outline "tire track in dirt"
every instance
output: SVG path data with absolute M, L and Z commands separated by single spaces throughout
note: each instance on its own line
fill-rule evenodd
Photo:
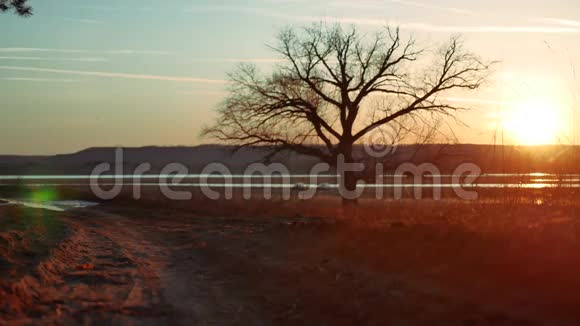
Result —
M 71 235 L 51 251 L 50 257 L 38 265 L 34 270 L 1 289 L 0 295 L 3 299 L 0 309 L 0 322 L 25 323 L 40 322 L 44 324 L 89 323 L 99 322 L 124 324 L 139 320 L 141 324 L 161 320 L 170 313 L 160 298 L 158 272 L 162 264 L 162 256 L 157 249 L 136 232 L 122 225 L 124 218 L 119 216 L 108 216 L 94 212 L 80 211 L 63 217 L 70 227 Z
M 83 209 L 58 215 L 69 227 L 70 235 L 53 250 L 48 258 L 27 274 L 17 279 L 0 294 L 0 322 L 24 324 L 32 323 L 53 324 L 130 324 L 215 325 L 264 324 L 258 311 L 251 303 L 239 296 L 235 292 L 212 263 L 216 263 L 206 252 L 206 244 L 201 237 L 202 233 L 215 239 L 213 232 L 222 232 L 213 225 L 192 225 L 188 223 L 131 217 L 95 209 Z

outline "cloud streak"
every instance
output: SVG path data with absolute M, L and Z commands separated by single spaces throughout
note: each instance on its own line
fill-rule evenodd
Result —
M 213 96 L 217 97 L 220 96 L 224 96 L 228 94 L 228 92 L 224 91 L 219 91 L 199 90 L 193 90 L 191 91 L 183 91 L 177 92 L 177 94 L 182 95 L 198 95 Z
M 0 56 L 0 60 L 4 60 L 25 61 L 63 61 L 68 62 L 66 61 L 75 62 L 107 62 L 108 60 L 104 58 L 61 58 L 39 57 L 16 56 Z
M 120 55 L 136 55 L 140 54 L 153 55 L 175 55 L 178 53 L 169 51 L 146 50 L 136 50 L 122 49 L 120 50 L 109 50 L 104 52 L 105 54 Z
M 5 48 L 0 48 L 0 53 L 38 53 L 42 52 L 49 53 L 69 53 L 67 54 L 76 53 L 88 53 L 92 51 L 83 49 L 69 49 L 47 48 L 39 48 L 17 47 L 7 47 Z M 146 50 L 114 49 L 116 50 L 93 51 L 94 52 L 110 55 L 141 55 L 139 54 L 148 55 L 176 55 L 179 53 L 170 51 Z
M 122 73 L 112 72 L 90 71 L 69 70 L 61 69 L 44 68 L 34 67 L 6 66 L 0 66 L 0 70 L 19 71 L 31 72 L 48 73 L 72 75 L 88 76 L 106 78 L 115 78 L 141 80 L 161 81 L 186 83 L 219 84 L 224 84 L 228 81 L 223 80 L 188 77 L 140 74 Z
M 214 59 L 200 59 L 194 60 L 194 62 L 199 63 L 199 62 L 214 63 L 278 63 L 285 62 L 285 60 L 277 58 L 221 58 L 222 59 L 218 58 Z
M 310 8 L 327 8 L 330 6 L 357 9 L 389 9 L 388 4 L 394 4 L 409 7 L 419 8 L 433 10 L 447 11 L 459 14 L 471 14 L 473 11 L 461 8 L 436 5 L 431 3 L 409 0 L 386 0 L 364 1 L 366 0 L 358 1 L 334 1 L 332 0 L 323 2 L 319 5 L 308 5 L 312 2 L 308 0 L 268 0 L 267 2 L 278 5 L 283 4 L 298 4 L 302 6 L 306 5 Z
M 191 9 L 192 12 L 207 11 L 229 11 L 280 19 L 284 19 L 309 22 L 331 22 L 360 25 L 379 26 L 396 25 L 402 29 L 418 31 L 453 33 L 543 33 L 547 34 L 556 33 L 580 33 L 580 27 L 568 26 L 561 26 L 525 25 L 521 26 L 499 25 L 483 24 L 485 25 L 440 25 L 424 22 L 403 22 L 394 24 L 386 19 L 381 19 L 362 17 L 336 17 L 328 16 L 292 15 L 272 10 L 259 8 L 228 6 L 199 6 Z
M 81 80 L 73 79 L 66 79 L 46 78 L 26 77 L 2 77 L 0 80 L 11 81 L 16 81 L 37 82 L 63 82 L 67 83 L 74 82 L 78 82 Z
M 467 9 L 452 7 L 448 7 L 430 4 L 431 3 L 426 3 L 408 0 L 389 0 L 389 2 L 403 5 L 426 9 L 432 9 L 439 10 L 448 11 L 459 14 L 471 14 L 474 12 L 472 11 Z
M 136 11 L 150 11 L 154 9 L 151 7 L 146 7 L 124 6 L 94 6 L 90 5 L 88 6 L 75 6 L 75 8 L 87 10 L 102 11 L 114 11 L 125 10 L 133 12 Z
M 92 19 L 74 18 L 65 18 L 66 21 L 88 24 L 104 24 L 104 22 L 99 20 Z
M 565 26 L 576 27 L 580 27 L 580 21 L 574 20 L 563 19 L 555 18 L 542 18 L 541 21 L 552 24 L 560 25 Z
M 2 52 L 6 53 L 6 52 L 10 53 L 23 52 L 44 52 L 65 53 L 85 53 L 89 51 L 83 50 L 71 49 L 67 49 L 45 48 L 37 48 L 15 47 L 9 47 L 7 48 L 0 48 L 0 53 Z
M 445 25 L 437 25 L 425 23 L 403 23 L 399 25 L 402 29 L 435 32 L 462 33 L 543 33 L 547 34 L 560 33 L 580 33 L 580 28 L 564 27 L 552 27 L 532 25 L 524 26 L 487 25 L 476 25 L 472 26 L 466 25 L 461 26 Z
M 510 102 L 505 101 L 489 99 L 474 98 L 458 97 L 445 97 L 440 99 L 449 102 L 463 103 L 468 104 L 476 104 L 493 105 L 497 106 L 498 105 L 503 105 Z

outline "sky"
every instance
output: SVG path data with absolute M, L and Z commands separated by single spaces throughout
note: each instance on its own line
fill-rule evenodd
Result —
M 241 62 L 253 62 L 266 72 L 280 59 L 266 45 L 274 43 L 277 31 L 286 26 L 301 26 L 319 22 L 354 24 L 362 31 L 371 32 L 389 26 L 399 26 L 406 35 L 413 35 L 424 47 L 432 47 L 458 34 L 462 35 L 467 48 L 486 59 L 498 61 L 491 81 L 485 88 L 470 94 L 451 95 L 449 100 L 469 104 L 474 109 L 459 116 L 466 126 L 456 126 L 459 141 L 473 143 L 498 142 L 499 130 L 508 129 L 503 138 L 506 143 L 525 144 L 536 135 L 535 142 L 576 143 L 575 127 L 580 121 L 575 113 L 580 88 L 575 76 L 575 67 L 580 57 L 580 9 L 575 0 L 531 1 L 386 0 L 350 1 L 275 0 L 219 1 L 175 0 L 168 1 L 130 0 L 29 0 L 35 11 L 30 19 L 0 13 L 0 137 L 0 154 L 50 154 L 67 153 L 97 146 L 194 145 L 211 141 L 199 137 L 201 128 L 213 122 L 215 108 L 226 95 L 227 74 Z M 544 138 L 538 130 L 547 120 L 551 124 Z

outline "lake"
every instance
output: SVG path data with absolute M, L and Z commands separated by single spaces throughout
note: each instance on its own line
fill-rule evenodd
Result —
M 0 176 L 0 186 L 13 186 L 17 184 L 36 187 L 49 186 L 62 186 L 79 187 L 88 186 L 92 182 L 99 179 L 99 186 L 111 186 L 119 183 L 126 186 L 137 185 L 145 187 L 169 186 L 176 187 L 223 187 L 242 188 L 246 187 L 257 188 L 269 187 L 274 188 L 288 188 L 299 187 L 327 189 L 332 189 L 337 187 L 339 176 L 330 174 L 322 175 L 295 174 L 289 175 L 273 175 L 266 177 L 262 175 L 233 175 L 229 176 L 217 175 L 189 174 L 185 175 L 144 175 L 140 176 L 126 175 L 103 175 L 98 177 L 89 175 L 6 175 Z M 361 188 L 375 188 L 412 187 L 430 188 L 434 187 L 447 188 L 460 187 L 483 188 L 522 188 L 537 189 L 561 187 L 566 188 L 580 188 L 580 174 L 559 174 L 539 173 L 511 174 L 494 173 L 480 175 L 475 182 L 468 184 L 464 183 L 465 176 L 458 177 L 448 174 L 421 176 L 417 179 L 404 175 L 385 174 L 379 177 L 379 182 L 359 184 Z

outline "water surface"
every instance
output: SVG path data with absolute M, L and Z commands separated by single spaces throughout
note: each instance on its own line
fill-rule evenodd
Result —
M 37 187 L 46 186 L 64 186 L 85 187 L 98 180 L 98 184 L 103 187 L 118 185 L 129 186 L 157 187 L 161 186 L 184 187 L 192 187 L 197 188 L 204 187 L 221 188 L 225 187 L 238 188 L 292 188 L 296 187 L 326 189 L 332 189 L 337 188 L 339 175 L 333 174 L 314 175 L 302 174 L 296 174 L 284 175 L 276 174 L 265 176 L 259 174 L 249 175 L 238 174 L 225 176 L 217 174 L 185 174 L 183 175 L 104 175 L 100 176 L 82 175 L 6 175 L 0 176 L 0 186 L 11 186 L 18 184 Z M 358 186 L 364 188 L 392 188 L 396 187 L 445 188 L 465 187 L 470 188 L 517 188 L 532 189 L 555 188 L 580 188 L 580 174 L 517 173 L 491 173 L 480 175 L 475 182 L 468 184 L 460 182 L 468 175 L 461 176 L 460 181 L 456 176 L 448 174 L 426 175 L 417 178 L 405 175 L 383 174 L 373 182 L 367 182 Z

